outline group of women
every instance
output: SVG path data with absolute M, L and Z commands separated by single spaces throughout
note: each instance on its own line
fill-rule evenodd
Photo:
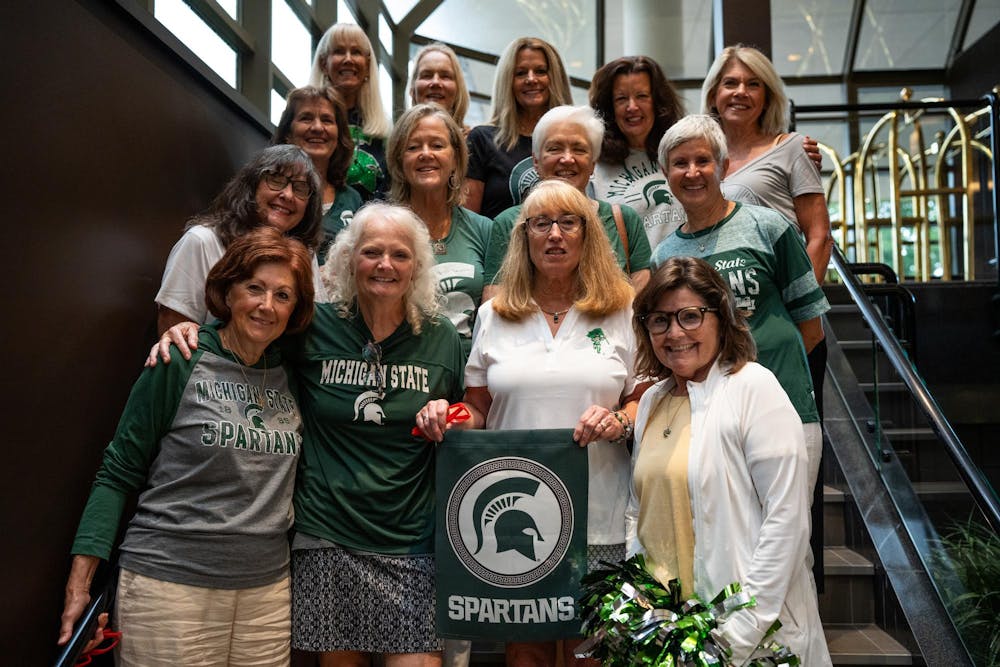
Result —
M 829 664 L 808 563 L 809 497 L 818 464 L 816 416 L 806 354 L 821 338 L 824 215 L 817 171 L 775 107 L 785 105 L 780 79 L 745 50 L 727 50 L 713 66 L 705 91 L 706 117 L 685 117 L 678 96 L 656 62 L 644 57 L 618 58 L 594 75 L 589 107 L 571 107 L 567 74 L 554 47 L 533 37 L 515 40 L 500 57 L 490 124 L 468 130 L 463 121 L 470 100 L 455 53 L 441 44 L 424 47 L 415 59 L 410 107 L 391 127 L 381 106 L 371 45 L 358 27 L 337 23 L 318 44 L 310 86 L 292 91 L 271 145 L 239 172 L 172 250 L 157 299 L 161 338 L 134 390 L 102 464 L 77 535 L 59 641 L 65 641 L 87 600 L 96 563 L 108 558 L 127 495 L 140 493 L 123 545 L 116 617 L 125 630 L 122 664 L 288 664 L 290 647 L 318 654 L 321 665 L 368 665 L 376 653 L 390 666 L 441 664 L 443 643 L 434 632 L 433 446 L 449 428 L 570 428 L 589 460 L 588 564 L 644 550 L 654 575 L 708 598 L 735 580 L 752 590 L 759 604 L 730 618 L 721 629 L 741 665 L 776 618 L 784 624 L 776 637 L 813 665 Z M 558 644 L 517 642 L 512 635 L 508 665 L 556 665 Z M 472 417 L 459 425 L 447 422 L 449 406 L 462 400 Z M 806 243 L 788 221 L 759 202 L 793 215 Z M 575 663 L 572 638 L 565 638 L 563 662 Z M 415 424 L 427 439 L 410 437 Z

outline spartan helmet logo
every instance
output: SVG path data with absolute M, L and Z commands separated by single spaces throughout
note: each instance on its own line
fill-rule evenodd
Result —
M 485 582 L 505 588 L 523 587 L 544 578 L 561 563 L 569 547 L 574 525 L 573 505 L 567 487 L 551 470 L 532 460 L 519 457 L 503 457 L 485 461 L 464 474 L 451 491 L 445 511 L 447 539 L 459 560 L 470 573 Z
M 244 417 L 251 426 L 255 429 L 265 429 L 266 427 L 264 420 L 260 415 L 263 410 L 261 406 L 255 403 L 248 403 L 243 410 Z
M 386 416 L 378 401 L 382 400 L 384 396 L 374 391 L 365 391 L 356 398 L 354 405 L 354 417 L 353 421 L 372 422 L 379 425 L 384 425 L 386 420 Z
M 673 201 L 671 193 L 662 186 L 666 185 L 666 180 L 655 180 L 646 184 L 643 189 L 643 196 L 648 205 L 651 203 L 657 205 L 663 204 L 667 205 L 671 205 Z
M 537 480 L 515 477 L 501 480 L 493 484 L 480 494 L 476 501 L 473 513 L 476 531 L 476 553 L 480 552 L 483 546 L 483 532 L 492 524 L 496 537 L 496 549 L 498 553 L 514 550 L 535 562 L 535 538 L 542 542 L 543 538 L 532 516 L 516 507 L 517 502 L 528 496 L 533 496 L 540 484 Z

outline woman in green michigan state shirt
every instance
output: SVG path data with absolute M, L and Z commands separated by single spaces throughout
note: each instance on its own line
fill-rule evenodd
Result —
M 422 654 L 424 664 L 439 662 L 441 644 L 434 629 L 433 484 L 434 445 L 410 435 L 417 411 L 432 398 L 456 402 L 462 398 L 463 355 L 459 336 L 450 321 L 439 312 L 430 241 L 425 225 L 407 208 L 379 203 L 364 205 L 332 246 L 322 273 L 333 303 L 318 304 L 312 325 L 285 346 L 303 415 L 304 438 L 294 501 L 295 533 L 292 545 L 292 647 L 324 654 L 341 664 L 361 664 L 371 655 Z M 182 343 L 193 343 L 178 326 L 168 334 Z
M 398 119 L 388 141 L 388 167 L 392 182 L 391 196 L 394 201 L 409 207 L 420 217 L 430 235 L 435 264 L 434 272 L 445 300 L 443 309 L 462 337 L 463 350 L 466 356 L 471 348 L 474 319 L 482 298 L 484 265 L 493 221 L 460 206 L 468 157 L 468 150 L 460 127 L 451 115 L 435 104 L 418 104 L 407 111 Z
M 90 598 L 89 586 L 99 560 L 109 558 L 128 495 L 138 493 L 138 504 L 119 551 L 121 568 L 115 616 L 123 635 L 120 652 L 122 666 L 217 664 L 287 665 L 290 657 L 290 596 L 288 531 L 291 525 L 293 488 L 302 439 L 300 413 L 277 348 L 270 344 L 284 333 L 304 330 L 313 314 L 313 289 L 310 251 L 273 227 L 262 227 L 235 239 L 207 276 L 206 302 L 220 322 L 195 328 L 199 348 L 190 358 L 144 370 L 133 388 L 114 437 L 106 451 L 76 535 L 59 640 L 65 644 Z

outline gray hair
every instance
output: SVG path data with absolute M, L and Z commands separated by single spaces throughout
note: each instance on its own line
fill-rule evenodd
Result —
M 409 238 L 414 256 L 414 269 L 411 282 L 404 297 L 404 306 L 406 318 L 414 332 L 419 334 L 425 321 L 437 319 L 441 307 L 438 289 L 438 282 L 433 271 L 435 263 L 426 226 L 414 212 L 406 207 L 378 202 L 372 202 L 359 209 L 348 226 L 338 234 L 327 255 L 326 262 L 321 269 L 321 276 L 332 301 L 336 303 L 340 317 L 349 317 L 356 305 L 358 293 L 354 263 L 354 257 L 358 246 L 364 238 L 367 226 L 374 221 L 387 221 L 402 228 Z
M 605 127 L 604 123 L 590 106 L 579 106 L 561 105 L 553 108 L 546 112 L 538 121 L 532 134 L 532 155 L 537 159 L 541 158 L 542 149 L 548 134 L 552 127 L 564 123 L 582 126 L 591 149 L 592 159 L 596 163 L 599 158 L 604 137 Z
M 666 172 L 668 167 L 667 160 L 669 152 L 680 145 L 689 141 L 700 139 L 706 140 L 715 160 L 720 167 L 728 157 L 728 151 L 725 136 L 719 124 L 712 116 L 700 114 L 692 114 L 682 118 L 666 131 L 659 144 L 657 154 L 661 170 Z

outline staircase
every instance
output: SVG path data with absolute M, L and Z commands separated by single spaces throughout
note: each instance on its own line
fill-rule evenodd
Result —
M 894 665 L 903 664 L 945 664 L 938 656 L 955 654 L 945 638 L 939 644 L 915 610 L 920 590 L 933 592 L 934 586 L 904 532 L 922 519 L 932 530 L 945 524 L 945 519 L 971 510 L 973 503 L 953 464 L 885 355 L 876 344 L 859 310 L 843 287 L 825 288 L 833 309 L 827 315 L 828 338 L 831 342 L 825 393 L 827 442 L 824 453 L 824 496 L 825 592 L 820 598 L 820 608 L 834 664 Z M 915 332 L 903 308 L 883 296 L 894 286 L 880 286 L 886 289 L 874 300 L 912 360 Z M 851 437 L 868 443 L 851 456 L 844 442 Z M 841 400 L 839 418 L 831 419 L 831 399 Z M 887 571 L 877 553 L 889 554 L 891 571 Z M 905 492 L 888 494 L 884 486 L 894 484 Z M 853 498 L 851 487 L 870 497 Z M 896 596 L 895 589 L 904 591 L 903 606 Z M 917 619 L 912 632 L 906 618 Z M 830 438 L 842 438 L 833 449 Z M 852 471 L 848 481 L 843 470 Z M 881 507 L 874 506 L 881 495 Z M 923 638 L 919 647 L 915 635 Z

